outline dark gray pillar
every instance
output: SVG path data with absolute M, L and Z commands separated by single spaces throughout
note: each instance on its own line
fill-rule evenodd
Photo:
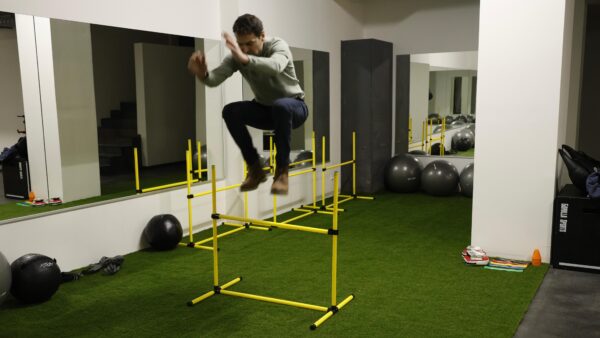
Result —
M 328 141 L 330 137 L 330 98 L 329 53 L 321 51 L 313 51 L 313 113 L 313 127 L 316 137 L 316 158 L 318 163 L 321 163 L 322 155 L 321 139 L 325 135 Z M 326 159 L 329 160 L 329 147 L 326 145 Z
M 408 152 L 408 130 L 410 86 L 410 55 L 398 55 L 396 58 L 396 104 L 395 127 L 395 154 L 403 154 Z
M 383 180 L 384 166 L 391 156 L 392 128 L 392 87 L 393 47 L 391 43 L 373 39 L 342 41 L 342 75 L 341 94 L 342 102 L 341 127 L 342 161 L 352 160 L 352 132 L 357 131 L 357 147 L 356 151 L 357 169 L 357 193 L 365 193 L 370 194 L 384 189 Z M 342 168 L 342 192 L 347 193 L 352 193 L 352 170 L 350 166 Z

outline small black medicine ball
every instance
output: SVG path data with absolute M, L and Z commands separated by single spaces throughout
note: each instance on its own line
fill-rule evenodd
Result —
M 175 216 L 168 214 L 163 214 L 152 217 L 147 224 L 143 232 L 143 238 L 151 247 L 157 250 L 169 250 L 175 248 L 181 240 L 183 232 L 181 225 L 177 218 Z

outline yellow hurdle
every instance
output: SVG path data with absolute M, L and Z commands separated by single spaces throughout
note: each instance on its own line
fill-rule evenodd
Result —
M 310 326 L 312 330 L 316 329 L 354 299 L 354 295 L 347 296 L 342 302 L 337 303 L 337 272 L 338 230 L 338 198 L 339 172 L 334 174 L 333 221 L 332 228 L 326 229 L 310 227 L 252 219 L 244 217 L 240 217 L 229 215 L 225 215 L 217 213 L 216 200 L 216 174 L 215 166 L 211 165 L 212 197 L 213 259 L 213 289 L 188 302 L 188 306 L 192 306 L 208 298 L 218 294 L 226 295 L 297 307 L 326 313 Z M 240 282 L 243 277 L 238 277 L 222 285 L 219 285 L 219 272 L 217 222 L 218 219 L 225 219 L 285 229 L 303 231 L 332 236 L 332 261 L 331 284 L 331 306 L 327 307 L 300 302 L 229 290 L 230 287 Z
M 356 133 L 354 130 L 352 133 L 352 160 L 346 161 L 341 163 L 328 166 L 325 165 L 325 138 L 323 135 L 322 144 L 323 153 L 322 168 L 322 185 L 321 194 L 322 192 L 321 201 L 321 210 L 331 210 L 333 204 L 326 205 L 325 200 L 325 172 L 328 170 L 334 169 L 348 165 L 352 164 L 352 195 L 340 195 L 338 196 L 344 198 L 336 204 L 341 204 L 350 200 L 356 199 L 367 200 L 372 200 L 376 198 L 369 196 L 361 196 L 357 195 L 356 188 Z M 343 211 L 343 209 L 339 209 L 338 211 Z

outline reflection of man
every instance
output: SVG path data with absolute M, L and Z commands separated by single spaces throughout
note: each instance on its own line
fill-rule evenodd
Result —
M 236 71 L 240 72 L 250 85 L 255 95 L 255 100 L 230 103 L 223 108 L 223 116 L 230 133 L 239 147 L 248 166 L 248 173 L 239 190 L 246 191 L 256 189 L 260 183 L 266 180 L 259 158 L 246 126 L 275 131 L 275 143 L 277 148 L 276 163 L 276 170 L 271 190 L 272 194 L 288 194 L 288 171 L 291 135 L 291 130 L 301 126 L 308 116 L 308 109 L 304 101 L 304 93 L 296 76 L 291 52 L 286 42 L 278 38 L 266 38 L 261 21 L 255 16 L 247 14 L 238 17 L 233 26 L 236 39 L 226 33 L 223 34 L 227 48 L 232 52 L 225 57 L 220 66 L 208 72 L 205 56 L 199 50 L 189 58 L 188 69 L 209 87 L 217 86 Z

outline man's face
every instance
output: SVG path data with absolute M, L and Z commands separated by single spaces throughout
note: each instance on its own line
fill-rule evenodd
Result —
M 253 32 L 249 34 L 244 34 L 240 35 L 236 34 L 237 42 L 240 48 L 245 54 L 252 55 L 256 56 L 260 54 L 262 50 L 264 42 L 264 37 L 265 37 L 264 33 L 261 33 L 260 36 L 256 36 Z

